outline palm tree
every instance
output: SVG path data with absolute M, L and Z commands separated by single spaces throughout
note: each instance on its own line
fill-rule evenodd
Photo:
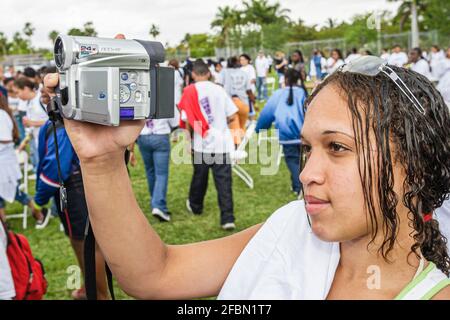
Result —
M 402 1 L 397 11 L 397 13 L 396 17 L 400 19 L 399 24 L 400 32 L 402 32 L 407 21 L 411 16 L 412 18 L 413 10 L 416 9 L 416 12 L 424 12 L 426 9 L 427 5 L 427 1 L 425 0 L 388 0 L 391 2 L 395 2 Z
M 3 56 L 7 55 L 8 51 L 8 49 L 9 45 L 8 40 L 6 36 L 3 32 L 0 32 L 0 48 L 2 56 Z
M 331 18 L 327 18 L 326 23 L 326 28 L 331 29 L 333 29 L 338 23 L 335 19 Z
M 157 25 L 153 24 L 152 23 L 150 30 L 149 29 L 149 33 L 155 40 L 156 38 L 160 33 L 159 27 Z
M 26 22 L 24 28 L 23 27 L 23 32 L 28 38 L 32 38 L 31 37 L 33 34 L 35 30 L 35 29 L 30 22 Z
M 217 27 L 221 29 L 220 33 L 224 36 L 227 57 L 230 55 L 230 34 L 231 30 L 235 28 L 236 22 L 236 16 L 235 9 L 233 9 L 229 6 L 225 6 L 223 7 L 219 7 L 214 19 L 211 23 L 211 28 Z
M 288 9 L 282 8 L 279 2 L 274 3 L 273 5 L 269 4 L 269 0 L 251 0 L 249 1 L 244 1 L 243 4 L 245 9 L 246 17 L 246 22 L 252 24 L 258 25 L 261 31 L 260 34 L 260 38 L 261 48 L 263 47 L 264 37 L 263 26 L 279 22 L 288 22 L 291 20 L 287 14 L 291 11 Z
M 52 43 L 54 43 L 56 39 L 59 34 L 59 32 L 55 30 L 52 30 L 49 34 L 48 36 Z
M 418 16 L 418 12 L 424 12 L 427 6 L 427 0 L 401 0 L 402 2 L 398 9 L 397 13 L 397 17 L 400 18 L 400 31 L 403 31 L 404 26 L 407 20 L 411 17 L 411 22 L 412 44 L 411 42 L 412 47 L 419 47 L 419 35 Z M 400 0 L 388 0 L 392 2 L 396 2 Z
M 93 22 L 89 21 L 90 22 L 86 22 L 83 27 L 84 27 L 84 31 L 83 32 L 85 36 L 96 37 L 97 37 L 98 34 L 94 27 Z

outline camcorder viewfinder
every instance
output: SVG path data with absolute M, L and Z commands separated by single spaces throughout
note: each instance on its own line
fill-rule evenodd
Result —
M 174 69 L 170 67 L 165 67 L 158 65 L 165 61 L 165 51 L 163 45 L 159 42 L 136 40 L 129 40 L 60 35 L 55 40 L 54 51 L 54 59 L 60 75 L 59 90 L 56 89 L 59 112 L 64 118 L 112 126 L 118 126 L 121 120 L 158 119 L 174 117 Z

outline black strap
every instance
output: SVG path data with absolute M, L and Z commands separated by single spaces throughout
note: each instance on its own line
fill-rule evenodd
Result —
M 95 236 L 92 229 L 90 222 L 88 220 L 88 229 L 87 234 L 85 240 L 84 255 L 85 271 L 85 284 L 87 299 L 90 300 L 97 300 L 96 270 L 96 266 L 95 249 L 96 245 Z M 110 268 L 105 261 L 105 267 L 107 279 L 108 287 L 110 294 L 112 300 L 115 300 L 115 296 L 114 291 L 112 274 Z
M 111 271 L 107 263 L 105 261 L 105 267 L 107 278 L 108 286 L 110 294 L 112 300 L 115 300 L 115 297 L 113 283 L 113 276 Z
M 48 127 L 47 125 L 45 136 L 45 141 L 47 141 L 52 133 L 53 129 L 53 125 L 49 125 Z M 65 127 L 63 121 L 59 120 L 57 120 L 55 124 L 57 130 L 58 129 Z
M 39 100 L 40 105 L 43 110 L 43 111 L 47 113 L 47 109 L 45 105 L 44 107 L 44 104 L 40 101 Z
M 96 275 L 95 250 L 95 238 L 89 220 L 88 221 L 88 231 L 85 239 L 84 252 L 85 276 L 85 281 L 86 295 L 88 300 L 97 300 Z

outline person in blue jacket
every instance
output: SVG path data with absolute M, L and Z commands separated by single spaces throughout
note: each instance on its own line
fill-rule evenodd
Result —
M 80 267 L 84 275 L 84 247 L 87 223 L 88 223 L 88 210 L 84 192 L 81 170 L 78 158 L 74 150 L 64 127 L 63 121 L 56 121 L 56 130 L 61 176 L 67 191 L 67 210 L 61 210 L 59 198 L 59 187 L 58 166 L 56 158 L 56 152 L 53 128 L 51 121 L 47 121 L 39 132 L 39 142 L 38 146 L 39 162 L 37 170 L 36 192 L 34 200 L 38 208 L 48 205 L 51 199 L 55 197 L 55 202 L 58 210 L 58 214 L 63 225 L 65 233 L 69 238 Z M 99 251 L 96 252 L 97 288 L 97 299 L 108 299 L 106 281 L 106 275 L 104 267 L 104 259 Z M 72 291 L 72 297 L 77 300 L 82 300 L 86 298 L 85 287 Z M 42 90 L 42 102 L 46 105 L 49 101 L 48 95 Z
M 300 73 L 293 69 L 288 69 L 285 73 L 285 81 L 286 87 L 275 91 L 266 104 L 261 112 L 257 122 L 256 131 L 258 133 L 263 129 L 269 129 L 275 122 L 275 128 L 278 129 L 279 141 L 283 148 L 286 163 L 291 175 L 292 190 L 298 195 L 301 189 L 299 177 L 300 167 L 300 148 L 301 144 L 300 135 L 304 120 L 304 113 L 303 106 L 304 102 L 307 97 L 307 93 L 302 81 Z

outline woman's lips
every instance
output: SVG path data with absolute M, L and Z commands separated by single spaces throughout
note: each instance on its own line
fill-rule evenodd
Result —
M 330 205 L 330 202 L 325 200 L 320 199 L 313 196 L 308 195 L 304 197 L 306 210 L 309 215 L 315 215 L 319 213 Z

